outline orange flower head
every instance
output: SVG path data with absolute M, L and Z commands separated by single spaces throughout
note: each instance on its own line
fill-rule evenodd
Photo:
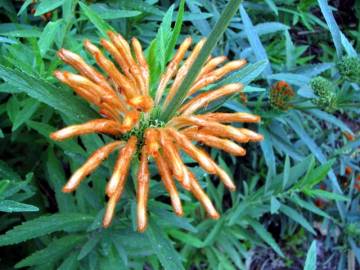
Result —
M 88 64 L 78 55 L 63 48 L 57 53 L 61 59 L 78 71 L 78 75 L 67 71 L 56 71 L 54 74 L 57 79 L 71 87 L 76 94 L 97 107 L 102 118 L 91 120 L 85 123 L 66 127 L 49 135 L 53 140 L 60 141 L 84 134 L 99 133 L 110 135 L 114 140 L 94 152 L 91 156 L 71 177 L 63 188 L 63 192 L 71 192 L 113 152 L 118 152 L 113 172 L 106 187 L 106 195 L 109 197 L 102 226 L 107 227 L 111 224 L 117 203 L 121 198 L 133 159 L 138 157 L 139 163 L 137 174 L 137 222 L 139 231 L 143 232 L 147 225 L 147 205 L 150 181 L 149 162 L 153 158 L 165 188 L 169 194 L 174 211 L 178 215 L 183 215 L 181 200 L 174 179 L 175 179 L 201 203 L 210 217 L 214 219 L 219 218 L 219 214 L 191 171 L 182 160 L 181 152 L 188 155 L 210 174 L 217 175 L 229 190 L 235 190 L 235 185 L 228 175 L 210 156 L 206 151 L 192 142 L 197 142 L 207 146 L 217 148 L 237 156 L 243 156 L 247 153 L 240 143 L 257 142 L 263 139 L 262 135 L 248 129 L 234 127 L 230 123 L 259 123 L 261 117 L 244 112 L 230 113 L 209 113 L 201 114 L 199 111 L 217 99 L 241 92 L 243 85 L 239 83 L 228 84 L 214 90 L 200 91 L 204 88 L 214 83 L 233 71 L 241 68 L 246 64 L 245 60 L 230 61 L 221 66 L 226 61 L 226 57 L 209 58 L 202 68 L 198 76 L 192 85 L 176 116 L 164 123 L 160 117 L 162 111 L 175 96 L 181 84 L 205 43 L 205 39 L 201 40 L 185 58 L 192 42 L 191 38 L 186 38 L 161 76 L 157 90 L 153 97 L 149 90 L 149 67 L 139 41 L 135 37 L 131 41 L 131 45 L 118 33 L 108 32 L 109 40 L 102 39 L 100 43 L 115 61 L 111 60 L 96 46 L 86 39 L 84 46 L 105 74 Z
M 291 86 L 286 82 L 284 81 L 279 81 L 273 85 L 270 91 L 270 102 L 272 107 L 278 110 L 285 111 L 286 111 L 291 108 L 291 104 L 290 103 L 293 98 L 295 95 L 295 93 Z

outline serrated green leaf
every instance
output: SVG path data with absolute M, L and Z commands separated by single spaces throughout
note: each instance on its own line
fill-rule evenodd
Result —
M 62 25 L 62 19 L 61 19 L 54 22 L 52 21 L 48 22 L 43 31 L 38 41 L 39 51 L 40 49 L 40 54 L 43 58 L 46 54 L 46 53 L 51 47 L 55 39 L 56 35 L 58 31 Z
M 305 188 L 304 193 L 310 196 L 316 197 L 320 197 L 325 199 L 339 201 L 348 201 L 351 199 L 347 197 L 346 196 L 331 192 L 330 192 L 323 190 L 317 189 L 309 190 L 311 189 L 306 189 Z
M 250 225 L 256 232 L 266 243 L 272 247 L 274 251 L 282 257 L 284 257 L 284 255 L 280 248 L 271 235 L 260 223 L 255 220 L 251 220 L 249 223 Z
M 175 25 L 173 30 L 171 36 L 169 43 L 167 44 L 166 53 L 166 61 L 168 61 L 169 60 L 174 49 L 176 45 L 176 42 L 179 36 L 181 29 L 183 21 L 184 13 L 185 0 L 181 0 L 179 4 L 178 14 L 177 17 Z
M 90 20 L 99 31 L 103 37 L 107 37 L 107 32 L 110 31 L 114 31 L 114 29 L 105 21 L 93 10 L 87 6 L 87 5 L 82 2 L 79 3 L 79 4 L 86 17 Z
M 13 131 L 17 130 L 20 126 L 30 119 L 37 110 L 40 104 L 39 102 L 31 98 L 28 98 L 24 104 L 23 108 L 17 113 L 14 119 L 12 130 Z
M 40 209 L 36 207 L 28 204 L 26 204 L 11 200 L 0 200 L 0 212 L 6 212 L 10 213 L 15 212 L 34 212 L 39 210 Z
M 125 10 L 110 8 L 107 5 L 103 4 L 94 4 L 89 7 L 93 10 L 93 11 L 97 13 L 100 17 L 101 18 L 105 20 L 112 20 L 116 19 L 134 17 L 142 14 L 141 13 L 140 11 L 129 10 Z
M 26 221 L 19 225 L 8 231 L 4 234 L 0 236 L 0 246 L 10 245 L 19 243 L 28 240 L 41 236 L 55 232 L 60 231 L 75 231 L 84 230 L 90 225 L 93 220 L 94 216 L 78 213 L 69 213 L 67 214 L 55 214 L 47 216 L 43 216 L 29 221 Z
M 48 244 L 46 248 L 35 252 L 29 256 L 17 263 L 15 266 L 17 268 L 53 263 L 57 262 L 74 249 L 75 247 L 86 239 L 86 236 L 82 235 L 70 235 L 57 239 Z
M 174 248 L 172 244 L 166 235 L 154 221 L 151 221 L 145 233 L 152 246 L 153 250 L 154 251 L 165 270 L 172 270 L 176 269 L 180 270 L 184 268 L 181 262 L 181 257 Z
M 188 233 L 185 233 L 178 230 L 172 230 L 170 233 L 171 236 L 176 239 L 182 242 L 187 245 L 194 246 L 192 247 L 200 248 L 204 247 L 204 242 L 202 241 L 198 238 Z
M 79 260 L 80 260 L 87 256 L 96 246 L 101 239 L 101 234 L 96 234 L 91 237 L 90 238 L 82 247 L 77 258 Z
M 42 79 L 34 77 L 24 72 L 0 65 L 0 77 L 10 84 L 22 91 L 33 98 L 50 106 L 62 113 L 75 122 L 79 122 L 93 118 L 96 118 L 96 115 L 91 109 L 77 98 L 70 92 L 64 89 L 58 88 Z
M 74 252 L 64 260 L 57 270 L 78 270 L 79 268 L 77 257 L 77 253 L 75 252 Z
M 280 210 L 283 213 L 297 223 L 298 223 L 303 227 L 310 232 L 315 235 L 316 233 L 315 231 L 307 220 L 298 212 L 292 208 L 289 207 L 284 205 L 281 205 Z
M 320 209 L 315 205 L 314 204 L 304 200 L 299 197 L 299 196 L 295 194 L 290 197 L 290 198 L 294 203 L 301 207 L 318 215 L 326 218 L 331 219 L 331 216 L 330 216 L 324 211 Z

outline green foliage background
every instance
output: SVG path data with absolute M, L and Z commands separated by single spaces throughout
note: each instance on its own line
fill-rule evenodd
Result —
M 239 8 L 231 9 L 235 14 L 228 26 L 216 24 L 231 18 L 230 13 L 220 16 L 228 1 L 158 1 L 123 0 L 100 1 L 65 0 L 18 1 L 0 0 L 0 151 L 0 269 L 23 268 L 38 269 L 261 269 L 344 269 L 351 266 L 360 267 L 360 226 L 358 177 L 360 172 L 359 154 L 360 68 L 358 53 L 360 45 L 359 1 L 343 1 L 343 5 L 336 6 L 337 1 L 318 0 L 304 1 L 285 0 L 243 1 Z M 149 201 L 150 225 L 144 234 L 136 233 L 136 202 L 134 181 L 129 181 L 112 226 L 106 231 L 100 226 L 105 204 L 104 187 L 114 161 L 110 158 L 72 195 L 61 193 L 61 188 L 71 173 L 97 148 L 110 138 L 96 135 L 81 136 L 81 141 L 75 140 L 58 143 L 49 140 L 49 133 L 63 126 L 94 118 L 97 113 L 65 86 L 59 84 L 52 75 L 56 69 L 67 69 L 55 54 L 62 47 L 78 53 L 90 62 L 94 63 L 81 46 L 86 38 L 97 44 L 110 28 L 129 38 L 138 37 L 146 51 L 151 70 L 152 90 L 178 44 L 189 34 L 196 42 L 203 36 L 209 36 L 208 53 L 217 42 L 213 55 L 226 55 L 231 59 L 247 58 L 249 65 L 218 83 L 241 82 L 245 84 L 246 104 L 238 96 L 207 107 L 211 110 L 232 111 L 250 111 L 263 117 L 259 130 L 266 138 L 261 144 L 248 146 L 246 158 L 234 158 L 214 149 L 210 153 L 234 179 L 238 189 L 231 193 L 199 168 L 195 168 L 196 175 L 222 215 L 219 221 L 209 220 L 197 201 L 187 192 L 181 191 L 185 213 L 183 219 L 175 216 L 164 198 L 166 194 L 154 169 Z M 277 106 L 270 98 L 276 81 L 286 81 L 296 93 L 286 108 Z M 186 91 L 191 79 L 190 75 L 180 88 Z M 173 114 L 174 103 L 163 117 Z M 354 14 L 343 20 L 344 11 Z M 200 66 L 200 58 L 192 70 Z M 206 59 L 206 48 L 202 58 Z

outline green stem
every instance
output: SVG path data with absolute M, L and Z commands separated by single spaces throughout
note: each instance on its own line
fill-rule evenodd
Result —
M 168 121 L 177 111 L 181 105 L 184 99 L 192 84 L 196 78 L 205 62 L 215 46 L 218 40 L 219 40 L 226 29 L 232 18 L 237 11 L 240 4 L 243 0 L 230 0 L 229 2 L 223 11 L 220 18 L 208 38 L 197 58 L 184 79 L 175 95 L 167 106 L 163 110 L 161 116 L 161 120 Z

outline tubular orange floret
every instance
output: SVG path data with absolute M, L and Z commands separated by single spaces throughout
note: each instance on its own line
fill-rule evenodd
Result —
M 146 91 L 146 87 L 145 82 L 142 77 L 142 71 L 138 65 L 135 61 L 132 56 L 130 47 L 128 43 L 120 34 L 109 31 L 108 36 L 122 56 L 126 61 L 128 66 L 129 66 L 129 70 L 132 75 L 132 76 L 136 81 L 136 83 L 139 88 L 140 89 L 135 89 L 136 94 L 140 94 L 145 91 Z
M 154 102 L 150 96 L 138 95 L 140 96 L 136 96 L 128 101 L 129 104 L 134 107 L 140 109 L 145 112 L 146 112 L 150 111 L 153 107 Z
M 81 167 L 74 173 L 66 184 L 63 188 L 63 192 L 71 192 L 75 190 L 80 183 L 85 177 L 93 172 L 114 150 L 122 146 L 123 142 L 119 141 L 115 141 L 104 146 L 95 151 Z
M 110 198 L 109 198 L 105 212 L 102 223 L 104 228 L 108 228 L 111 224 L 113 217 L 115 213 L 116 206 L 118 201 L 117 199 L 119 199 L 114 195 Z
M 238 122 L 247 123 L 259 123 L 261 120 L 260 116 L 244 112 L 239 112 L 235 113 L 209 113 L 201 115 L 197 115 L 198 117 L 206 120 L 219 122 L 224 123 Z
M 108 40 L 102 39 L 101 38 L 100 43 L 112 56 L 118 64 L 122 70 L 128 78 L 128 79 L 134 83 L 136 83 L 135 79 L 133 76 L 130 71 L 130 67 L 126 60 L 118 50 L 113 43 L 109 42 Z
M 89 65 L 78 55 L 72 52 L 62 48 L 58 52 L 58 56 L 66 63 L 67 63 L 80 72 L 80 74 L 86 77 L 96 83 L 107 89 L 108 91 L 112 90 L 111 86 L 108 84 L 104 76 L 100 73 L 94 68 Z
M 157 152 L 160 147 L 159 141 L 159 137 L 158 130 L 154 128 L 148 128 L 145 132 L 144 136 L 145 138 L 145 142 L 147 149 L 148 153 L 153 156 Z
M 185 130 L 182 132 L 191 140 L 200 142 L 211 147 L 217 148 L 236 156 L 244 156 L 246 153 L 245 149 L 240 146 L 237 144 L 229 140 L 219 138 L 215 136 L 204 133 L 203 133 L 197 128 L 193 128 Z
M 83 124 L 69 126 L 57 131 L 50 134 L 50 138 L 56 141 L 60 141 L 77 136 L 96 132 L 100 133 L 104 133 L 112 135 L 121 135 L 124 131 L 119 123 L 116 121 L 104 119 L 96 119 L 87 122 Z
M 214 166 L 216 169 L 216 173 L 225 186 L 226 187 L 231 191 L 235 191 L 236 189 L 236 187 L 229 175 L 221 168 L 214 162 Z
M 175 55 L 171 61 L 168 65 L 166 70 L 164 74 L 162 75 L 156 94 L 155 103 L 158 104 L 163 96 L 163 92 L 171 78 L 173 77 L 178 69 L 178 67 L 180 63 L 183 59 L 188 49 L 191 45 L 192 41 L 192 37 L 187 37 L 181 44 Z
M 193 174 L 187 168 L 187 173 L 189 174 L 190 178 L 191 187 L 191 191 L 196 199 L 200 202 L 206 211 L 209 217 L 213 219 L 218 219 L 220 216 L 218 212 L 216 210 L 208 196 L 206 194 L 201 187 Z
M 97 106 L 100 106 L 102 101 L 101 97 L 94 91 L 92 90 L 88 90 L 80 87 L 70 81 L 65 77 L 64 72 L 58 71 L 58 70 L 54 72 L 54 76 L 60 81 L 72 88 L 75 92 L 77 94 L 89 102 Z
M 125 106 L 112 90 L 110 91 L 103 91 L 107 89 L 105 89 L 94 83 L 90 80 L 85 77 L 65 71 L 63 75 L 66 79 L 71 87 L 75 90 L 79 88 L 79 89 L 83 89 L 89 92 L 89 94 L 94 95 L 94 97 L 100 97 L 101 99 L 101 103 L 105 102 L 110 104 L 111 105 L 116 109 L 121 111 L 125 111 L 127 110 Z M 97 106 L 102 106 L 102 104 L 101 104 Z
M 257 133 L 251 130 L 244 128 L 239 128 L 238 130 L 242 133 L 246 135 L 249 139 L 249 141 L 254 142 L 258 142 L 263 140 L 264 139 L 263 135 Z
M 157 165 L 159 172 L 161 178 L 167 191 L 170 195 L 170 197 L 173 209 L 176 214 L 176 215 L 181 216 L 183 215 L 183 211 L 180 198 L 173 180 L 171 174 L 170 170 L 167 164 L 159 151 L 157 151 L 153 156 Z
M 200 40 L 198 44 L 197 43 L 195 47 L 190 55 L 186 60 L 182 66 L 177 73 L 177 74 L 166 98 L 164 104 L 163 102 L 165 108 L 171 100 L 175 95 L 180 85 L 187 74 L 192 65 L 198 56 L 200 52 L 206 41 L 206 39 L 205 38 Z
M 207 74 L 212 71 L 219 65 L 227 60 L 227 57 L 225 56 L 218 56 L 220 57 L 216 57 L 209 60 L 201 70 L 197 80 L 199 79 L 206 74 Z
M 84 43 L 85 48 L 90 52 L 98 64 L 111 78 L 124 92 L 124 93 L 127 98 L 131 98 L 137 94 L 136 89 L 131 83 L 132 82 L 122 74 L 119 71 L 113 63 L 113 62 L 106 58 L 99 49 L 99 48 L 92 44 L 89 40 L 85 40 Z
M 229 73 L 241 68 L 245 65 L 246 65 L 246 61 L 244 60 L 236 60 L 228 63 L 222 67 L 215 70 L 203 77 L 198 80 L 191 88 L 188 93 L 187 96 L 189 96 L 195 93 L 199 90 L 219 80 L 223 77 Z
M 162 129 L 159 129 L 161 148 L 162 146 L 163 153 L 170 166 L 172 173 L 177 180 L 182 184 L 185 189 L 189 190 L 190 188 L 190 179 L 184 172 L 184 168 L 185 166 L 177 149 L 173 142 L 168 136 L 166 132 Z
M 211 174 L 217 173 L 216 172 L 216 168 L 215 168 L 212 160 L 207 154 L 207 153 L 193 145 L 189 139 L 187 137 L 176 130 L 172 128 L 166 128 L 166 131 L 174 138 L 181 148 L 182 149 L 192 158 L 197 161 L 204 170 Z
M 140 43 L 137 38 L 132 38 L 132 45 L 136 58 L 137 61 L 140 68 L 145 87 L 144 92 L 141 94 L 145 95 L 148 95 L 149 93 L 149 70 L 147 62 Z
M 137 179 L 138 183 L 137 190 L 137 227 L 139 232 L 144 232 L 147 226 L 147 206 L 149 187 L 150 175 L 148 165 L 148 154 L 147 150 L 145 146 L 143 146 L 141 152 L 141 156 Z
M 170 125 L 177 126 L 181 126 L 194 125 L 202 128 L 198 129 L 204 133 L 224 138 L 229 138 L 236 141 L 240 143 L 245 143 L 249 141 L 249 137 L 242 132 L 241 132 L 236 128 L 231 126 L 223 125 L 217 122 L 213 121 L 208 121 L 200 118 L 196 116 L 182 116 L 173 119 Z
M 229 84 L 215 90 L 211 90 L 207 92 L 198 95 L 194 98 L 189 101 L 182 106 L 179 111 L 182 115 L 189 115 L 193 113 L 199 109 L 220 98 L 229 95 L 233 94 L 238 93 L 243 89 L 243 85 L 240 83 L 235 83 L 233 84 Z
M 125 114 L 122 124 L 122 128 L 126 131 L 130 131 L 138 121 L 139 117 L 140 117 L 140 113 L 136 111 L 132 110 L 134 111 L 129 111 L 129 112 Z
M 133 156 L 136 150 L 137 139 L 135 136 L 131 136 L 127 143 L 120 151 L 114 167 L 113 173 L 107 185 L 106 190 L 106 194 L 110 197 L 117 192 L 121 193 L 118 195 L 121 196 L 124 186 L 126 182 L 129 169 Z

